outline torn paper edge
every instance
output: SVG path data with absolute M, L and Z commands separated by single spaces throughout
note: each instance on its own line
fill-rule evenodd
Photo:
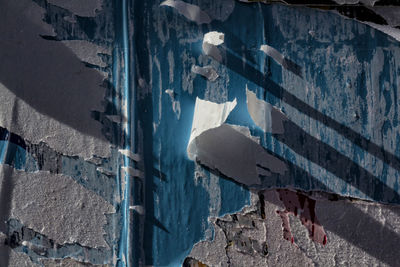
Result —
M 188 158 L 195 161 L 197 148 L 194 141 L 200 134 L 210 129 L 219 127 L 224 123 L 231 112 L 235 107 L 237 103 L 236 98 L 231 102 L 226 102 L 220 104 L 201 99 L 197 97 L 196 100 L 192 125 L 191 133 L 188 144 L 187 151 Z M 206 110 L 208 112 L 203 112 Z
M 185 17 L 189 20 L 197 23 L 198 25 L 203 24 L 207 24 L 211 22 L 212 21 L 208 14 L 200 9 L 201 8 L 196 5 L 191 4 L 178 0 L 166 0 L 159 5 L 162 6 L 168 6 L 173 8 L 177 10 L 177 12 Z
M 256 94 L 248 89 L 246 84 L 246 88 L 247 106 L 248 112 L 252 119 L 255 124 L 259 127 L 265 132 L 276 134 L 283 134 L 284 130 L 283 121 L 287 120 L 286 116 L 278 109 L 273 106 L 267 102 L 257 98 Z

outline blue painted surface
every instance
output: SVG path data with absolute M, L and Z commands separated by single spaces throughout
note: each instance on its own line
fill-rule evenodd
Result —
M 305 8 L 257 4 L 249 5 L 236 2 L 234 11 L 223 21 L 216 19 L 209 25 L 198 25 L 188 20 L 169 7 L 159 7 L 160 1 L 149 0 L 145 1 L 115 1 L 96 19 L 78 17 L 75 32 L 68 32 L 64 21 L 58 21 L 66 11 L 49 5 L 50 15 L 45 18 L 54 28 L 60 40 L 79 39 L 114 46 L 113 63 L 105 70 L 112 73 L 115 91 L 108 90 L 113 102 L 108 104 L 106 114 L 115 115 L 121 112 L 121 101 L 127 103 L 129 129 L 125 129 L 126 140 L 114 143 L 144 155 L 145 184 L 142 192 L 139 184 L 134 183 L 132 189 L 127 182 L 125 194 L 131 189 L 132 195 L 120 204 L 114 198 L 121 193 L 121 175 L 116 169 L 122 165 L 134 164 L 114 151 L 111 159 L 103 160 L 102 165 L 118 173 L 117 177 L 108 179 L 97 173 L 95 165 L 78 158 L 62 156 L 60 172 L 70 176 L 84 186 L 113 203 L 119 212 L 106 229 L 108 239 L 115 229 L 120 230 L 116 240 L 108 240 L 113 248 L 109 251 L 90 250 L 94 262 L 102 263 L 112 258 L 112 253 L 118 250 L 119 266 L 126 266 L 121 259 L 132 254 L 132 267 L 143 261 L 146 265 L 163 266 L 179 266 L 197 241 L 212 238 L 212 230 L 208 220 L 210 216 L 219 216 L 240 210 L 250 201 L 248 190 L 229 179 L 217 177 L 187 158 L 186 148 L 190 133 L 196 97 L 220 103 L 237 99 L 238 105 L 228 118 L 228 123 L 250 127 L 252 135 L 260 137 L 263 148 L 286 162 L 290 171 L 285 175 L 266 178 L 260 188 L 293 187 L 305 190 L 323 190 L 353 197 L 389 203 L 400 204 L 398 183 L 400 164 L 398 97 L 400 54 L 399 45 L 389 37 L 367 26 L 334 14 Z M 264 134 L 252 121 L 247 111 L 245 92 L 246 85 L 262 99 L 282 109 L 289 118 L 288 130 L 284 135 Z M 0 143 L 0 163 L 12 164 L 15 168 L 35 171 L 39 168 L 29 155 L 23 147 L 3 139 Z M 201 46 L 203 35 L 209 31 L 225 32 L 224 61 L 219 63 L 202 54 Z M 290 73 L 258 49 L 263 43 L 274 47 L 302 68 L 302 77 Z M 221 77 L 214 84 L 190 72 L 192 64 L 201 65 L 211 64 Z M 144 204 L 146 209 L 143 244 L 140 244 L 139 219 L 134 217 L 130 223 L 129 204 Z M 50 251 L 49 257 L 81 256 L 85 252 L 78 246 L 66 246 L 57 251 Z M 222 0 L 206 1 L 190 1 L 203 9 L 224 10 L 224 4 L 231 2 Z M 99 24 L 107 22 L 116 33 L 95 34 L 96 20 Z M 171 88 L 180 104 L 180 115 L 174 112 L 169 95 L 163 92 Z M 127 40 L 128 24 L 132 22 L 134 32 Z M 113 128 L 113 139 L 119 140 L 121 132 Z M 112 12 L 115 18 L 115 26 L 109 20 Z M 128 57 L 128 42 L 133 55 Z M 130 17 L 125 17 L 128 5 Z M 143 245 L 144 259 L 140 258 Z
M 249 202 L 249 192 L 232 181 L 220 177 L 214 186 L 219 193 L 213 194 L 206 185 L 213 179 L 212 175 L 186 158 L 186 148 L 190 133 L 196 97 L 220 103 L 237 99 L 238 104 L 226 122 L 249 127 L 253 135 L 260 137 L 262 146 L 268 151 L 286 162 L 289 172 L 282 176 L 275 176 L 264 179 L 260 188 L 292 187 L 304 190 L 323 190 L 353 197 L 391 203 L 400 203 L 398 184 L 399 171 L 398 124 L 398 80 L 400 53 L 398 44 L 388 36 L 367 26 L 331 13 L 306 8 L 277 5 L 247 4 L 236 3 L 234 10 L 226 21 L 215 20 L 208 25 L 198 25 L 188 20 L 169 7 L 159 7 L 160 1 L 142 1 L 134 4 L 134 10 L 142 15 L 133 17 L 135 29 L 136 63 L 137 82 L 141 79 L 137 103 L 139 125 L 142 135 L 146 177 L 145 193 L 146 217 L 144 236 L 145 264 L 157 266 L 179 266 L 195 243 L 209 236 L 208 217 L 238 211 Z M 284 135 L 265 134 L 255 126 L 247 112 L 245 89 L 246 85 L 262 99 L 282 109 L 290 120 Z M 202 36 L 209 31 L 225 32 L 224 59 L 221 64 L 203 55 L 201 50 Z M 263 43 L 275 48 L 302 68 L 302 78 L 289 72 L 258 50 Z M 214 83 L 208 82 L 202 77 L 189 72 L 193 64 L 214 66 L 221 77 Z M 180 117 L 173 111 L 170 97 L 163 92 L 167 89 L 172 89 L 181 109 Z M 208 1 L 188 1 L 198 5 L 205 11 L 208 7 Z M 211 208 L 213 203 L 221 203 L 216 212 Z M 213 1 L 214 5 L 221 6 L 228 1 Z M 202 173 L 202 178 L 195 177 L 198 170 Z

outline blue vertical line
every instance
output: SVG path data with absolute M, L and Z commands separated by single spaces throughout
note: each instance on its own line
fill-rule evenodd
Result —
M 130 92 L 129 73 L 130 75 L 129 68 L 130 63 L 129 60 L 129 44 L 128 40 L 129 36 L 128 23 L 128 5 L 127 0 L 122 0 L 122 48 L 124 68 L 123 87 L 123 106 L 122 108 L 125 119 L 124 132 L 124 149 L 131 151 L 131 140 L 132 136 L 130 136 L 131 117 Z M 123 223 L 121 240 L 122 240 L 123 259 L 125 259 L 125 266 L 128 267 L 130 266 L 130 231 L 129 227 L 130 223 L 130 213 L 129 209 L 130 199 L 130 179 L 129 175 L 127 171 L 125 171 L 124 179 L 125 184 L 124 193 L 124 198 L 122 201 Z M 129 160 L 127 156 L 123 156 L 124 167 L 129 167 Z
M 131 125 L 131 106 L 130 104 L 131 98 L 129 58 L 129 44 L 128 15 L 128 4 L 127 0 L 115 0 L 115 45 L 113 66 L 114 84 L 116 91 L 120 93 L 115 95 L 113 100 L 114 104 L 119 106 L 120 113 L 124 119 L 122 126 L 121 148 L 125 150 L 131 150 L 131 141 L 135 138 L 131 133 L 130 129 Z M 129 227 L 130 223 L 130 210 L 129 212 L 131 187 L 129 174 L 123 169 L 129 167 L 130 161 L 126 155 L 119 157 L 119 162 L 122 160 L 117 177 L 117 185 L 119 189 L 119 197 L 123 196 L 120 203 L 122 220 L 122 225 L 118 249 L 118 258 L 117 267 L 127 267 L 131 266 L 130 261 L 130 231 Z

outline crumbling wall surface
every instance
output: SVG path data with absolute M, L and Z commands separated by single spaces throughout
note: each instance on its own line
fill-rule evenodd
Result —
M 294 1 L 176 0 L 116 1 L 86 0 L 0 0 L 0 266 L 181 266 L 397 266 L 399 257 L 400 151 L 399 118 L 400 60 L 398 6 L 387 5 L 387 1 L 351 0 L 324 1 L 323 5 Z
M 326 245 L 313 242 L 310 233 L 302 223 L 301 216 L 302 211 L 300 207 L 296 216 L 293 212 L 289 216 L 289 226 L 293 240 L 284 240 L 287 229 L 284 222 L 279 214 L 287 208 L 280 198 L 280 193 L 275 190 L 268 190 L 260 193 L 251 206 L 237 213 L 218 218 L 212 219 L 215 230 L 215 238 L 211 241 L 203 241 L 195 245 L 189 256 L 193 262 L 186 261 L 188 266 L 194 266 L 199 262 L 207 266 L 340 266 L 344 265 L 357 266 L 361 265 L 384 266 L 396 266 L 398 261 L 398 253 L 392 248 L 397 245 L 400 226 L 399 211 L 398 207 L 342 198 L 335 195 L 331 195 L 315 192 L 310 195 L 303 192 L 290 192 L 315 200 L 315 218 L 318 218 L 318 225 L 322 226 L 327 236 L 327 241 Z
M 115 90 L 112 83 L 112 52 L 114 48 L 114 4 L 106 1 L 68 1 L 22 0 L 18 1 L 0 1 L 0 164 L 0 266 L 111 266 L 116 263 L 121 219 L 118 212 L 119 190 L 117 175 L 119 156 L 117 151 L 120 127 L 116 119 L 118 107 L 111 97 Z
M 143 142 L 145 214 L 141 256 L 145 265 L 164 266 L 190 265 L 197 266 L 318 266 L 371 264 L 393 266 L 399 253 L 394 249 L 398 234 L 397 206 L 400 202 L 398 182 L 400 167 L 398 143 L 398 99 L 400 50 L 396 36 L 384 31 L 375 25 L 384 25 L 397 32 L 395 24 L 388 12 L 384 21 L 368 15 L 379 11 L 364 1 L 358 7 L 333 2 L 326 5 L 290 5 L 268 1 L 137 1 L 133 13 L 141 11 L 145 18 L 136 19 L 135 42 L 137 93 L 138 116 L 140 132 Z M 387 244 L 377 249 L 373 240 L 387 240 Z M 250 202 L 251 196 L 264 197 L 263 201 Z M 220 11 L 224 16 L 215 15 Z

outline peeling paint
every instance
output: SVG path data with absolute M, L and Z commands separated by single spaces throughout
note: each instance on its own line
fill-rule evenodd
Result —
M 19 220 L 27 226 L 49 237 L 59 244 L 74 243 L 78 243 L 82 245 L 96 248 L 109 246 L 105 241 L 103 236 L 105 233 L 103 228 L 106 223 L 105 214 L 115 213 L 115 210 L 113 206 L 92 192 L 84 188 L 70 178 L 63 175 L 51 174 L 43 171 L 30 174 L 13 169 L 5 164 L 0 171 L 1 182 L 5 179 L 10 179 L 14 181 L 11 198 L 12 203 L 10 216 Z
M 208 14 L 201 10 L 198 6 L 191 4 L 178 0 L 166 0 L 159 5 L 162 6 L 169 6 L 174 8 L 175 9 L 189 20 L 197 23 L 198 24 L 206 24 L 211 22 L 211 18 L 208 15 Z

